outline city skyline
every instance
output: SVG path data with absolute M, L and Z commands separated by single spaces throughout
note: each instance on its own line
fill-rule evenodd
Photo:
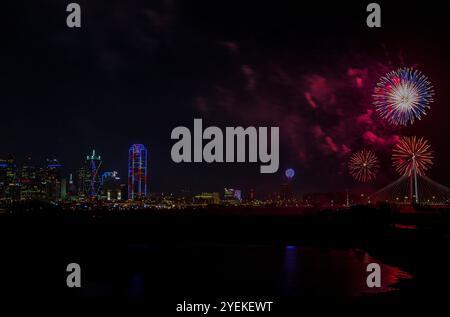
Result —
M 299 317 L 313 297 L 322 303 L 334 298 L 358 308 L 362 304 L 371 309 L 384 300 L 405 306 L 404 299 L 429 298 L 434 300 L 447 294 L 450 240 L 450 76 L 450 44 L 445 5 L 434 1 L 415 4 L 407 0 L 367 2 L 201 0 L 45 1 L 9 1 L 2 4 L 2 47 L 0 57 L 0 279 L 2 298 L 79 300 L 132 298 L 135 305 L 143 299 L 149 312 L 193 311 L 201 314 L 243 311 L 298 312 Z
M 102 157 L 94 148 L 91 154 L 84 157 L 84 161 L 79 169 L 63 172 L 64 165 L 60 163 L 57 159 L 47 159 L 41 164 L 32 160 L 29 155 L 23 162 L 18 162 L 11 154 L 4 158 L 0 158 L 0 189 L 4 189 L 10 185 L 19 186 L 18 196 L 12 200 L 24 200 L 23 192 L 26 188 L 27 183 L 41 181 L 38 173 L 42 173 L 47 170 L 58 170 L 58 176 L 59 188 L 64 187 L 64 195 L 61 191 L 61 196 L 49 197 L 44 197 L 43 200 L 54 200 L 65 199 L 67 194 L 80 197 L 81 199 L 98 198 L 109 198 L 110 193 L 103 190 L 105 183 L 112 181 L 116 182 L 115 186 L 126 186 L 128 191 L 115 196 L 117 200 L 123 200 L 127 195 L 129 200 L 140 200 L 145 198 L 149 194 L 148 187 L 148 149 L 142 144 L 132 144 L 128 151 L 128 170 L 127 181 L 122 181 L 119 173 L 114 170 L 110 171 L 102 168 Z M 42 196 L 36 195 L 28 199 L 40 199 Z M 241 190 L 238 190 L 238 194 L 239 200 L 242 200 Z M 77 173 L 78 180 L 74 181 L 73 175 Z M 186 189 L 181 188 L 174 192 L 179 193 Z M 226 186 L 223 190 L 227 191 Z M 229 189 L 234 192 L 235 189 Z
M 56 156 L 63 164 L 64 174 L 76 173 L 81 155 L 95 149 L 102 154 L 102 167 L 126 177 L 128 154 L 123 149 L 132 144 L 144 144 L 151 150 L 152 170 L 152 191 L 169 192 L 187 188 L 198 191 L 232 185 L 269 192 L 283 180 L 283 171 L 292 167 L 296 172 L 294 187 L 297 191 L 332 191 L 341 188 L 376 190 L 395 179 L 396 173 L 390 163 L 390 153 L 398 137 L 416 135 L 428 139 L 436 154 L 435 165 L 427 172 L 430 177 L 445 185 L 450 185 L 450 171 L 446 163 L 450 158 L 446 137 L 450 132 L 447 121 L 450 98 L 447 88 L 450 48 L 443 33 L 443 20 L 430 18 L 429 10 L 390 4 L 383 16 L 386 28 L 365 30 L 360 24 L 365 22 L 365 7 L 342 4 L 329 6 L 288 4 L 268 7 L 261 4 L 258 16 L 251 5 L 220 1 L 213 6 L 204 1 L 194 1 L 190 6 L 178 1 L 170 2 L 158 1 L 148 4 L 141 3 L 105 5 L 106 9 L 98 10 L 104 3 L 89 3 L 84 6 L 86 23 L 80 30 L 68 30 L 65 26 L 66 11 L 56 4 L 30 4 L 24 11 L 19 4 L 5 8 L 11 12 L 25 12 L 26 23 L 6 19 L 6 24 L 31 41 L 21 41 L 19 37 L 7 36 L 1 64 L 4 70 L 2 108 L 6 123 L 0 127 L 0 158 L 12 153 L 19 162 L 30 156 L 40 161 Z M 171 131 L 178 126 L 189 126 L 194 118 L 202 118 L 206 126 L 280 126 L 280 168 L 274 175 L 259 175 L 257 164 L 176 164 L 170 159 Z M 401 67 L 419 68 L 434 84 L 434 102 L 425 117 L 406 128 L 387 126 L 377 113 L 372 101 L 373 90 L 380 77 Z M 365 147 L 380 156 L 380 171 L 374 181 L 367 184 L 357 184 L 347 172 L 348 157 Z M 42 20 L 50 20 L 51 24 L 39 28 Z M 426 30 L 431 25 L 435 31 L 431 36 Z M 407 16 L 419 17 L 412 21 Z
M 128 150 L 129 156 L 128 167 L 129 171 L 127 180 L 121 178 L 117 171 L 110 171 L 102 169 L 102 156 L 95 149 L 83 158 L 81 168 L 76 170 L 78 174 L 78 180 L 74 180 L 73 173 L 69 173 L 68 177 L 62 172 L 63 165 L 56 159 L 46 159 L 44 164 L 37 164 L 29 157 L 20 165 L 11 155 L 6 159 L 0 159 L 0 202 L 8 203 L 19 201 L 31 201 L 38 200 L 61 204 L 95 202 L 137 202 L 150 201 L 159 195 L 164 197 L 164 193 L 148 192 L 148 185 L 147 173 L 148 165 L 147 148 L 141 144 L 132 144 Z M 255 202 L 257 206 L 261 204 L 283 203 L 295 206 L 301 203 L 309 204 L 318 193 L 304 193 L 304 197 L 292 187 L 295 171 L 290 168 L 285 171 L 283 182 L 274 186 L 269 194 L 256 193 L 254 188 L 244 190 L 226 185 L 219 190 L 186 191 L 185 189 L 180 189 L 171 193 L 167 193 L 168 197 L 178 197 L 184 200 L 182 205 L 177 205 L 179 209 L 183 204 L 205 205 L 214 204 L 239 205 L 243 202 Z M 326 197 L 340 197 L 341 202 L 335 206 L 343 205 L 344 199 L 341 192 L 323 193 L 318 196 L 322 204 L 332 205 L 333 198 Z M 345 199 L 348 205 L 349 194 L 347 190 Z M 160 203 L 154 201 L 151 207 L 155 207 Z

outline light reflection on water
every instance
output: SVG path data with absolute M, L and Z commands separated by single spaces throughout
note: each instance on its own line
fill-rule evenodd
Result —
M 107 267 L 100 262 L 115 263 L 104 279 L 95 280 L 98 273 L 88 263 L 84 265 L 91 269 L 91 274 L 85 285 L 91 285 L 83 291 L 85 296 L 121 295 L 134 296 L 171 296 L 175 294 L 190 295 L 224 295 L 237 296 L 241 295 L 296 296 L 351 296 L 391 291 L 399 280 L 412 278 L 408 273 L 376 260 L 366 252 L 356 249 L 340 250 L 336 249 L 290 245 L 284 247 L 271 245 L 228 245 L 210 244 L 212 245 L 142 246 L 128 246 L 123 253 L 110 255 L 116 262 L 111 261 L 104 253 L 101 259 L 95 258 L 89 259 L 103 269 Z M 366 268 L 371 261 L 380 264 L 382 276 L 382 288 L 368 288 L 366 284 L 367 273 Z
M 291 245 L 285 247 L 284 256 L 282 280 L 282 294 L 286 296 L 293 296 L 305 294 L 314 295 L 329 295 L 352 296 L 385 292 L 396 290 L 395 286 L 400 280 L 413 278 L 410 274 L 396 267 L 391 266 L 379 261 L 372 257 L 366 252 L 359 249 L 340 250 L 321 248 L 315 248 L 299 247 Z M 366 279 L 369 273 L 366 270 L 368 263 L 378 263 L 381 268 L 381 288 L 369 288 L 366 283 Z
M 296 246 L 286 246 L 285 251 L 284 263 L 283 267 L 282 292 L 283 295 L 287 296 L 291 295 L 297 291 L 298 281 L 298 265 L 299 267 L 298 251 Z
M 141 273 L 136 272 L 136 273 L 133 274 L 131 278 L 130 288 L 128 292 L 129 295 L 134 297 L 136 296 L 140 296 L 144 295 L 144 281 L 143 277 Z

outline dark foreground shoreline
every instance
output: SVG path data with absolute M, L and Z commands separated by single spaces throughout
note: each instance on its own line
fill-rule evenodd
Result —
M 419 296 L 423 298 L 446 294 L 450 279 L 446 272 L 449 266 L 450 236 L 449 214 L 447 210 L 417 212 L 412 214 L 402 214 L 385 206 L 376 208 L 361 206 L 336 211 L 306 212 L 298 210 L 266 210 L 259 212 L 254 210 L 213 208 L 201 210 L 158 211 L 154 210 L 110 212 L 102 211 L 95 212 L 63 211 L 48 206 L 43 209 L 14 210 L 10 213 L 0 214 L 0 249 L 4 255 L 0 265 L 1 293 L 10 296 L 41 296 L 48 292 L 55 296 L 69 297 L 78 294 L 62 286 L 60 280 L 66 280 L 65 264 L 75 261 L 81 261 L 94 255 L 114 258 L 114 254 L 125 248 L 145 249 L 153 245 L 170 248 L 174 246 L 262 245 L 269 246 L 302 246 L 365 251 L 375 258 L 412 274 L 413 279 L 403 280 L 397 285 L 397 291 L 376 295 L 369 298 L 387 299 Z M 191 296 L 215 296 L 214 290 L 200 289 Z M 100 277 L 106 281 L 115 272 L 105 268 L 105 276 Z M 28 293 L 22 286 L 31 279 L 33 286 Z M 182 295 L 175 290 L 162 290 L 160 295 L 171 293 Z M 283 294 L 268 294 L 280 298 Z M 364 296 L 357 301 L 369 300 Z

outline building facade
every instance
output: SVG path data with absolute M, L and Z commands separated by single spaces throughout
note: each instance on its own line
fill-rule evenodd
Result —
M 108 201 L 122 200 L 122 190 L 120 182 L 120 178 L 117 171 L 112 171 L 114 172 L 104 172 L 102 175 L 101 181 L 101 185 L 102 199 L 106 199 Z
M 101 182 L 100 175 L 100 170 L 102 162 L 101 156 L 97 154 L 95 150 L 93 150 L 92 154 L 87 156 L 85 162 L 84 166 L 79 170 L 78 174 L 79 196 L 89 198 L 96 198 L 100 193 Z
M 147 185 L 148 171 L 147 167 L 148 161 L 148 153 L 147 149 L 144 145 L 140 144 L 134 144 L 129 148 L 128 159 L 128 199 L 133 200 L 146 198 L 147 194 Z

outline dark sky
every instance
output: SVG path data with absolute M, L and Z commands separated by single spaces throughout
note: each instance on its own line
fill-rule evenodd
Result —
M 246 189 L 254 187 L 262 191 L 277 190 L 287 166 L 297 170 L 295 185 L 298 190 L 333 190 L 357 186 L 345 170 L 349 154 L 364 147 L 372 148 L 381 159 L 383 167 L 373 187 L 385 185 L 397 177 L 389 161 L 393 140 L 400 135 L 419 135 L 429 139 L 437 157 L 430 177 L 450 186 L 448 137 L 449 133 L 449 42 L 446 12 L 440 3 L 382 2 L 382 29 L 370 29 L 365 25 L 367 0 L 351 4 L 344 1 L 303 3 L 298 1 L 229 1 L 78 1 L 82 8 L 82 29 L 66 28 L 66 6 L 70 1 L 37 1 L 2 4 L 0 96 L 1 117 L 0 134 L 0 155 L 13 154 L 19 162 L 29 154 L 38 164 L 48 157 L 56 157 L 64 164 L 66 176 L 80 167 L 85 156 L 95 148 L 103 157 L 104 170 L 118 170 L 125 179 L 128 147 L 134 143 L 144 143 L 149 149 L 150 191 L 187 190 L 217 190 L 228 186 Z M 230 126 L 280 126 L 280 171 L 275 175 L 259 174 L 259 164 L 175 164 L 170 160 L 171 130 L 180 125 L 192 127 L 194 118 L 204 118 L 205 125 Z M 414 66 L 427 75 L 434 85 L 436 96 L 428 115 L 410 128 L 400 129 L 387 126 L 372 112 L 371 95 L 378 78 L 386 72 L 404 66 Z

